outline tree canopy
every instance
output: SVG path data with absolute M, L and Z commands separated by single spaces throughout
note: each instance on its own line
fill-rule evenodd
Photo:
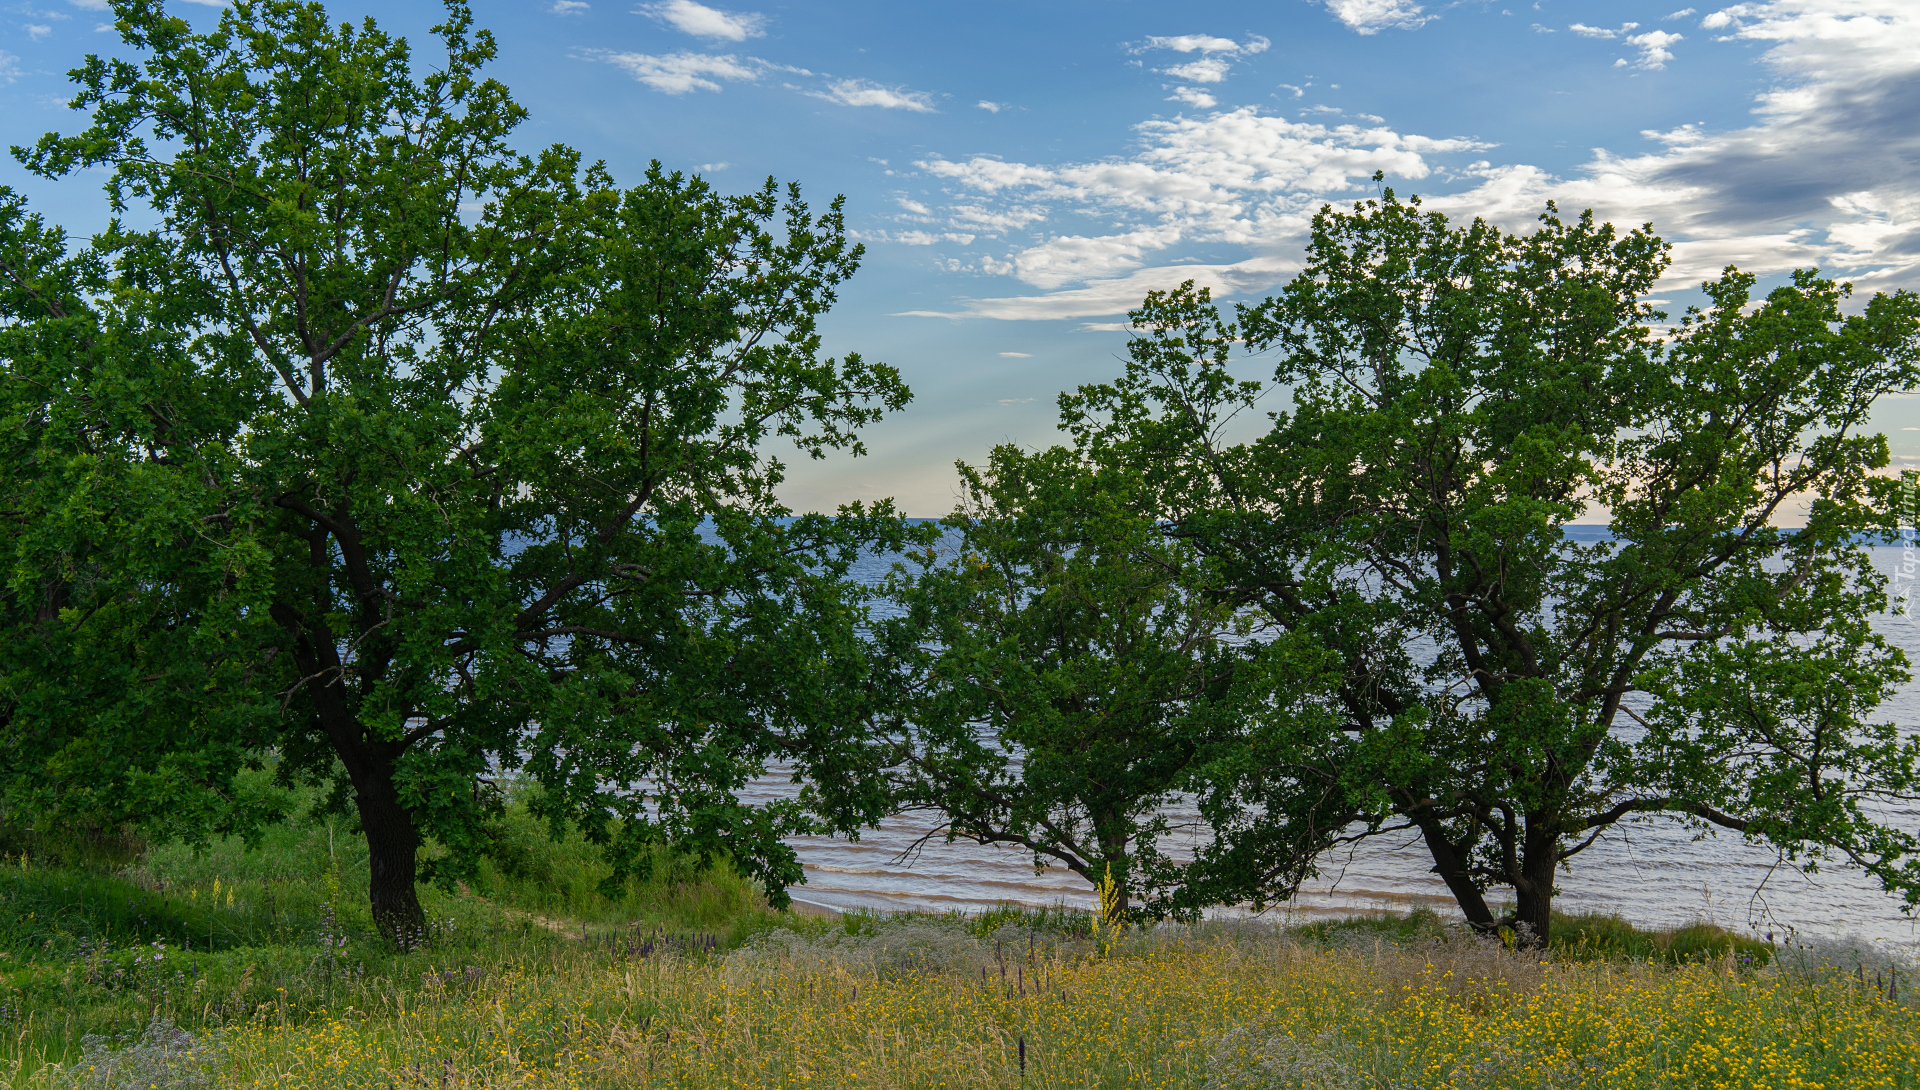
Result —
M 1338 665 L 1315 716 L 1268 716 L 1207 779 L 1204 802 L 1215 834 L 1189 875 L 1203 901 L 1286 898 L 1335 839 L 1415 831 L 1470 922 L 1487 929 L 1517 924 L 1530 942 L 1546 942 L 1556 875 L 1617 821 L 1652 814 L 1739 833 L 1811 866 L 1836 856 L 1861 866 L 1912 904 L 1920 897 L 1920 841 L 1886 820 L 1884 806 L 1915 797 L 1920 741 L 1872 718 L 1875 706 L 1908 678 L 1906 658 L 1870 625 L 1887 598 L 1861 537 L 1898 526 L 1886 439 L 1867 430 L 1874 400 L 1920 378 L 1920 298 L 1898 291 L 1844 312 L 1850 289 L 1805 270 L 1757 301 L 1753 276 L 1729 269 L 1675 325 L 1644 300 L 1667 268 L 1667 246 L 1653 234 L 1547 213 L 1533 232 L 1511 235 L 1479 220 L 1460 226 L 1386 190 L 1381 198 L 1315 217 L 1304 270 L 1275 296 L 1227 317 L 1193 285 L 1146 299 L 1124 377 L 1063 396 L 1064 422 L 1091 459 L 1139 473 L 1150 513 L 1201 557 L 1226 594 Z M 1253 442 L 1223 440 L 1223 424 L 1264 392 L 1231 372 L 1234 347 L 1272 356 L 1274 384 L 1291 401 Z M 1486 898 L 1493 886 L 1514 891 L 1514 911 L 1497 919 Z M 1600 540 L 1570 539 L 1569 523 L 1604 519 Z
M 1171 827 L 1165 811 L 1220 746 L 1243 734 L 1248 715 L 1273 710 L 1259 697 L 1283 688 L 1262 666 L 1285 662 L 1286 641 L 1252 639 L 1252 618 L 1204 583 L 1190 544 L 1163 534 L 1155 519 L 1140 513 L 1130 473 L 1087 466 L 1074 451 L 1058 447 L 1030 454 L 1001 445 L 983 470 L 961 465 L 963 502 L 947 521 L 941 543 L 899 564 L 887 590 L 899 613 L 881 625 L 881 643 L 891 651 L 904 683 L 883 744 L 897 807 L 937 815 L 936 836 L 1010 845 L 1031 853 L 1036 866 L 1061 865 L 1102 890 L 1102 909 L 1111 914 L 1193 912 L 1175 850 L 1196 831 Z
M 128 766 L 118 784 L 188 779 L 210 798 L 229 797 L 235 771 L 271 750 L 283 776 L 330 780 L 369 838 L 375 920 L 402 939 L 422 922 L 414 887 L 423 835 L 448 848 L 441 875 L 455 877 L 486 851 L 503 775 L 537 781 L 542 810 L 604 842 L 623 873 L 661 838 L 701 853 L 727 852 L 778 900 L 800 872 L 782 834 L 873 816 L 880 796 L 847 765 L 833 725 L 860 717 L 864 592 L 845 575 L 862 548 L 898 546 L 910 530 L 885 505 L 793 518 L 774 495 L 784 468 L 765 446 L 780 437 L 812 456 L 858 448 L 858 430 L 909 398 L 895 369 L 854 356 L 824 357 L 816 324 L 860 261 L 837 203 L 815 215 L 792 186 L 730 196 L 657 167 L 629 190 L 561 146 L 527 157 L 506 144 L 525 112 L 480 71 L 495 45 L 457 2 L 437 29 L 445 63 L 417 76 L 409 44 L 366 23 L 333 25 L 319 4 L 242 0 L 202 34 L 151 0 L 120 0 L 116 26 L 139 60 L 90 60 L 73 74 L 90 126 L 15 154 L 50 178 L 104 167 L 114 210 L 139 209 L 149 229 L 112 228 L 76 254 L 10 197 L 1 218 L 7 376 L 9 530 L 5 798 L 16 810 L 102 774 L 76 765 L 104 747 Z M 777 756 L 819 777 L 805 804 L 749 809 L 732 792 Z

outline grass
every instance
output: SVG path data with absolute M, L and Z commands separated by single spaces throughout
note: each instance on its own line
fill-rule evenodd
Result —
M 653 880 L 601 898 L 598 856 L 576 837 L 550 846 L 542 829 L 516 809 L 507 833 L 523 845 L 462 892 L 424 891 L 436 933 L 422 950 L 396 954 L 367 938 L 364 855 L 355 839 L 317 819 L 293 823 L 252 848 L 232 841 L 200 854 L 162 845 L 106 866 L 49 868 L 30 859 L 0 869 L 0 1083 L 13 1087 L 535 1088 L 670 1087 L 1214 1087 L 1219 1088 L 1920 1087 L 1920 1013 L 1906 1004 L 1901 965 L 1866 951 L 1777 950 L 1706 926 L 1651 934 L 1606 916 L 1557 919 L 1555 948 L 1543 959 L 1466 936 L 1430 913 L 1352 918 L 1284 932 L 1258 923 L 1130 930 L 1116 942 L 1095 941 L 1082 914 L 1007 909 L 976 916 L 802 920 L 767 910 L 754 889 L 722 867 L 698 872 L 664 857 Z
M 1772 960 L 1773 944 L 1734 933 L 1712 922 L 1699 922 L 1669 930 L 1642 930 L 1614 914 L 1572 914 L 1555 912 L 1550 933 L 1550 953 L 1558 961 L 1645 960 L 1673 965 L 1730 959 L 1747 966 L 1763 966 Z M 1399 942 L 1440 939 L 1447 930 L 1440 915 L 1422 907 L 1407 914 L 1383 913 L 1323 921 L 1297 928 L 1295 934 L 1324 943 L 1372 936 Z

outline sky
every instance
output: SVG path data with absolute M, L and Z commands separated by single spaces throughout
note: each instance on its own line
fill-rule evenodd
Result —
M 1195 278 L 1230 300 L 1258 301 L 1294 274 L 1313 211 L 1374 194 L 1373 172 L 1446 214 L 1524 230 L 1551 200 L 1627 226 L 1648 222 L 1676 245 L 1672 270 L 1656 295 L 1675 311 L 1700 300 L 1699 282 L 1734 263 L 1775 285 L 1793 268 L 1815 266 L 1868 292 L 1920 285 L 1920 0 L 1788 0 L 1676 9 L 1677 0 L 1513 0 L 1509 3 L 1321 0 L 1165 4 L 1109 0 L 943 3 L 572 0 L 473 0 L 477 22 L 497 34 L 501 53 L 491 70 L 532 113 L 516 138 L 523 150 L 565 142 L 635 182 L 652 159 L 738 192 L 772 177 L 798 181 L 817 206 L 845 193 L 849 222 L 868 254 L 825 326 L 829 348 L 896 364 L 916 394 L 913 404 L 867 431 L 868 457 L 793 464 L 784 497 L 798 510 L 893 496 L 911 515 L 942 516 L 955 503 L 954 461 L 980 462 L 995 443 L 1055 444 L 1058 392 L 1119 374 L 1128 339 L 1125 314 L 1148 291 Z M 65 73 L 90 53 L 121 54 L 104 0 L 0 0 L 0 144 L 28 144 L 46 130 L 76 130 Z M 48 184 L 7 160 L 0 177 L 51 219 L 83 232 L 104 223 L 104 204 L 82 178 Z M 427 63 L 439 5 L 414 0 L 333 0 L 330 13 L 410 36 Z M 1876 413 L 1900 463 L 1920 467 L 1920 397 L 1887 398 Z M 219 7 L 175 0 L 172 10 L 210 28 Z

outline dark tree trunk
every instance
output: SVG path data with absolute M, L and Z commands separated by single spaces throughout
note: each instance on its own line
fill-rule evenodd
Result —
M 369 850 L 370 896 L 373 919 L 381 935 L 404 950 L 418 946 L 425 938 L 425 920 L 415 886 L 419 834 L 410 811 L 400 803 L 390 761 L 364 760 L 347 763 L 355 789 L 356 802 Z
M 1558 860 L 1559 837 L 1535 830 L 1552 827 L 1555 823 L 1536 815 L 1529 815 L 1521 856 L 1521 873 L 1514 882 L 1516 897 L 1514 922 L 1519 933 L 1516 943 L 1523 948 L 1546 949 L 1550 938 L 1555 873 Z
M 1431 871 L 1441 877 L 1453 895 L 1471 927 L 1480 932 L 1490 934 L 1497 930 L 1498 924 L 1487 905 L 1483 894 L 1468 872 L 1464 855 L 1460 848 L 1448 839 L 1440 822 L 1432 819 L 1416 819 L 1435 864 Z
M 348 674 L 335 637 L 323 620 L 334 604 L 323 577 L 316 582 L 310 616 L 288 601 L 271 606 L 273 619 L 293 638 L 292 656 L 306 683 L 315 718 L 348 773 L 369 852 L 370 900 L 374 924 L 383 937 L 403 949 L 413 949 L 426 939 L 425 917 L 415 889 L 419 835 L 412 813 L 401 801 L 394 776 L 396 763 L 405 751 L 406 742 L 381 742 L 361 723 L 342 683 Z M 349 510 L 343 507 L 335 513 L 336 525 L 329 532 L 316 528 L 299 533 L 309 543 L 310 565 L 315 573 L 325 573 L 332 565 L 327 536 L 334 534 L 344 554 L 358 554 L 358 536 Z M 384 674 L 384 660 L 377 644 L 361 647 L 364 661 L 378 664 L 371 676 Z M 314 389 L 319 392 L 322 372 L 316 364 Z M 371 628 L 360 630 L 361 642 L 374 634 Z M 310 522 L 323 521 L 308 511 Z M 314 683 L 331 677 L 331 683 Z

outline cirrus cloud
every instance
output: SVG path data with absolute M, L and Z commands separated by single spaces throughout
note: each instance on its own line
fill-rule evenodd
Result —
M 639 81 L 655 90 L 672 95 L 684 95 L 697 90 L 721 91 L 721 82 L 755 82 L 767 65 L 754 58 L 741 59 L 731 55 L 709 55 L 683 52 L 665 55 L 595 51 L 589 55 L 624 69 Z
M 836 79 L 829 82 L 824 90 L 811 90 L 804 92 L 811 96 L 847 106 L 898 109 L 922 113 L 936 112 L 932 95 L 899 87 L 890 87 L 865 79 Z

